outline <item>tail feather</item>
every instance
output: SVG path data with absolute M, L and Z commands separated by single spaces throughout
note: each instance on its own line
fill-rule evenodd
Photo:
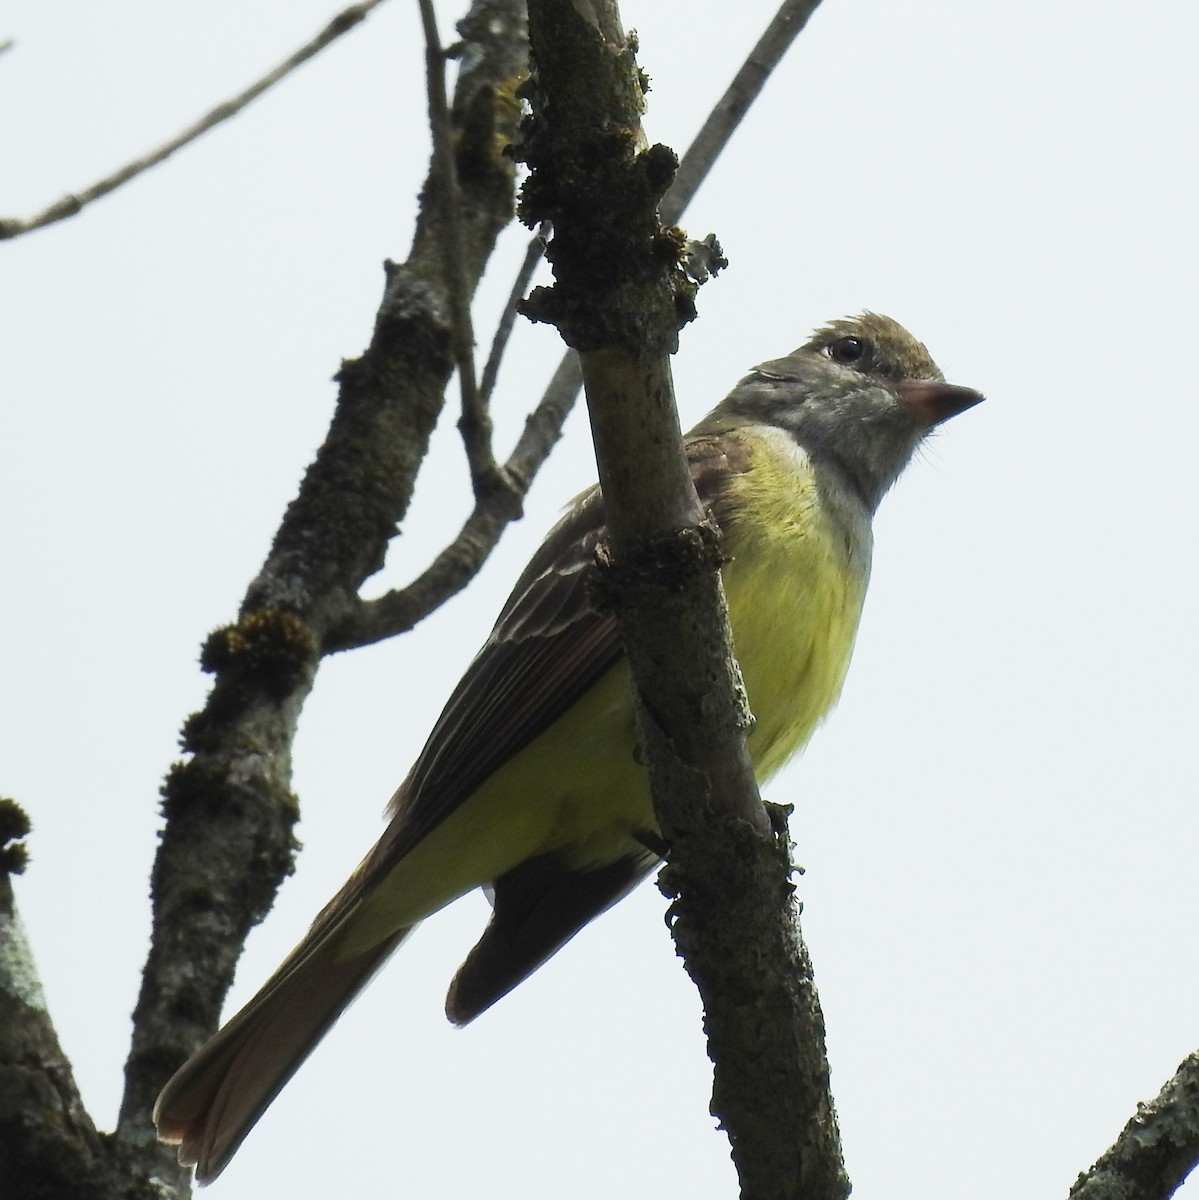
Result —
M 180 1164 L 196 1166 L 196 1181 L 204 1185 L 217 1177 L 270 1103 L 340 1015 L 412 929 L 402 929 L 358 956 L 339 961 L 327 940 L 299 960 L 293 956 L 246 1007 L 183 1064 L 165 1086 L 155 1106 L 154 1119 L 161 1141 L 178 1142 Z

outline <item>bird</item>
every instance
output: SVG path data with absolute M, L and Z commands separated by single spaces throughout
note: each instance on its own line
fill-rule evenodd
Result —
M 603 496 L 596 486 L 577 497 L 522 572 L 484 645 L 452 693 L 416 762 L 390 802 L 390 820 L 376 845 L 255 997 L 177 1070 L 159 1094 L 153 1116 L 161 1141 L 179 1144 L 179 1163 L 194 1166 L 199 1184 L 216 1179 L 264 1111 L 339 1016 L 422 919 L 480 886 L 493 904 L 490 922 L 450 984 L 445 1011 L 455 1025 L 471 1022 L 551 957 L 583 926 L 629 893 L 669 852 L 657 827 L 637 741 L 631 681 L 615 619 L 596 599 L 596 552 L 605 539 Z M 870 572 L 873 514 L 931 430 L 983 400 L 976 390 L 948 383 L 922 343 L 891 318 L 866 312 L 827 323 L 792 354 L 758 365 L 685 437 L 685 451 L 698 497 L 721 532 L 722 571 L 734 648 L 755 722 L 746 740 L 758 783 L 764 783 L 805 744 L 838 699 L 848 668 Z

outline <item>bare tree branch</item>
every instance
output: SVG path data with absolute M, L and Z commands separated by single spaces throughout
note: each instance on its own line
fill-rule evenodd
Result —
M 30 218 L 0 218 L 0 240 L 9 239 L 75 215 L 88 204 L 106 195 L 157 164 L 213 128 L 234 116 L 271 87 L 362 21 L 383 0 L 363 0 L 336 15 L 319 34 L 246 90 L 221 104 L 170 141 L 80 192 L 66 196 Z
M 443 239 L 446 279 L 452 319 L 454 352 L 461 393 L 461 414 L 459 422 L 476 499 L 481 499 L 498 488 L 507 490 L 509 485 L 496 462 L 492 447 L 492 425 L 486 401 L 477 385 L 474 360 L 474 338 L 469 286 L 463 261 L 461 196 L 452 143 L 452 128 L 446 96 L 445 75 L 446 52 L 440 41 L 432 0 L 418 0 L 426 44 L 426 71 L 428 106 L 433 145 L 431 180 L 437 184 L 430 201 L 444 210 L 450 235 Z
M 659 225 L 657 206 L 677 164 L 665 146 L 642 149 L 640 76 L 614 0 L 594 0 L 585 8 L 549 0 L 529 0 L 532 122 L 519 150 L 533 172 L 523 191 L 522 217 L 553 221 L 554 287 L 534 291 L 525 310 L 556 325 L 581 358 L 608 530 L 604 595 L 615 610 L 635 683 L 640 746 L 648 768 L 655 812 L 671 853 L 662 886 L 673 898 L 671 918 L 677 946 L 703 997 L 709 1052 L 715 1067 L 713 1110 L 728 1133 L 744 1200 L 842 1200 L 849 1193 L 828 1079 L 823 1022 L 794 909 L 787 841 L 774 833 L 760 800 L 744 737 L 750 719 L 734 658 L 720 575 L 719 531 L 704 518 L 684 456 L 668 365 L 680 318 L 688 319 L 694 287 L 681 269 L 682 241 Z
M 1069 1192 L 1069 1200 L 1164 1200 L 1173 1195 L 1199 1163 L 1199 1051 L 1186 1058 L 1153 1101 L 1141 1104 L 1111 1148 L 1086 1172 L 1081 1175 Z
M 530 242 L 499 321 L 482 377 L 481 388 L 484 403 L 489 403 L 498 375 L 500 364 L 519 312 L 519 308 L 544 253 L 545 242 L 550 235 L 550 228 L 544 223 Z

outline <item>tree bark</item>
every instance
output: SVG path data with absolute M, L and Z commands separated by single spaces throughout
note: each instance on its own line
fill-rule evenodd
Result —
M 729 1135 L 744 1197 L 750 1200 L 807 1197 L 838 1200 L 848 1194 L 824 1052 L 823 1024 L 795 914 L 785 833 L 775 833 L 759 798 L 744 736 L 751 719 L 731 647 L 720 574 L 719 534 L 700 508 L 684 457 L 669 369 L 679 327 L 693 315 L 694 287 L 680 265 L 683 237 L 660 224 L 657 207 L 673 176 L 675 159 L 664 146 L 646 146 L 641 130 L 642 80 L 614 3 L 597 0 L 586 5 L 530 0 L 531 120 L 522 130 L 521 157 L 533 168 L 520 208 L 525 221 L 552 221 L 554 287 L 533 293 L 526 310 L 536 319 L 551 321 L 580 354 L 608 527 L 605 595 L 616 611 L 635 683 L 639 730 L 659 823 L 669 848 L 669 866 L 663 874 L 677 946 L 703 997 L 710 1054 L 715 1065 L 713 1108 Z

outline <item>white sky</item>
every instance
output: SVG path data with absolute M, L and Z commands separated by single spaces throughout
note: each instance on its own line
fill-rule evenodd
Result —
M 806 932 L 817 966 L 849 1171 L 861 1200 L 1059 1198 L 1199 1042 L 1198 817 L 1199 602 L 1192 475 L 1199 423 L 1195 381 L 1195 12 L 1184 2 L 826 0 L 686 217 L 693 234 L 718 233 L 733 266 L 701 295 L 702 322 L 685 333 L 675 369 L 685 425 L 697 419 L 752 363 L 790 350 L 824 319 L 869 307 L 898 317 L 926 342 L 950 378 L 985 390 L 989 402 L 952 423 L 883 504 L 871 594 L 843 702 L 806 754 L 768 793 L 794 804 Z M 416 5 L 396 0 L 239 118 L 77 218 L 0 247 L 0 562 L 0 786 L 33 816 L 32 865 L 16 887 L 55 1017 L 93 1115 L 112 1124 L 146 936 L 158 788 L 182 720 L 205 696 L 195 654 L 206 631 L 230 619 L 329 420 L 338 362 L 364 347 L 382 286 L 382 258 L 404 258 L 427 151 Z M 656 889 L 646 885 L 466 1032 L 451 1031 L 441 1013 L 445 986 L 486 919 L 478 896 L 429 921 L 283 1093 L 211 1193 L 221 1199 L 389 1194 L 431 1200 L 736 1194 L 725 1142 L 707 1115 L 709 1079 L 695 993 L 674 959 Z M 0 29 L 18 44 L 0 58 L 1 212 L 23 216 L 158 143 L 289 53 L 334 12 L 320 2 L 9 0 Z M 271 917 L 252 937 L 232 1001 L 248 999 L 380 831 L 380 814 L 523 562 L 563 501 L 594 473 L 582 422 L 576 419 L 515 529 L 475 587 L 409 637 L 327 662 L 304 715 L 295 757 L 305 850 Z M 682 149 L 767 19 L 771 0 L 625 3 L 653 83 L 648 134 Z M 465 513 L 464 473 L 450 418 L 424 475 L 414 514 L 372 590 L 403 582 L 421 569 Z M 509 360 L 497 417 L 512 438 L 559 353 L 551 331 L 525 328 Z M 476 306 L 483 339 L 511 269 L 497 264 Z

